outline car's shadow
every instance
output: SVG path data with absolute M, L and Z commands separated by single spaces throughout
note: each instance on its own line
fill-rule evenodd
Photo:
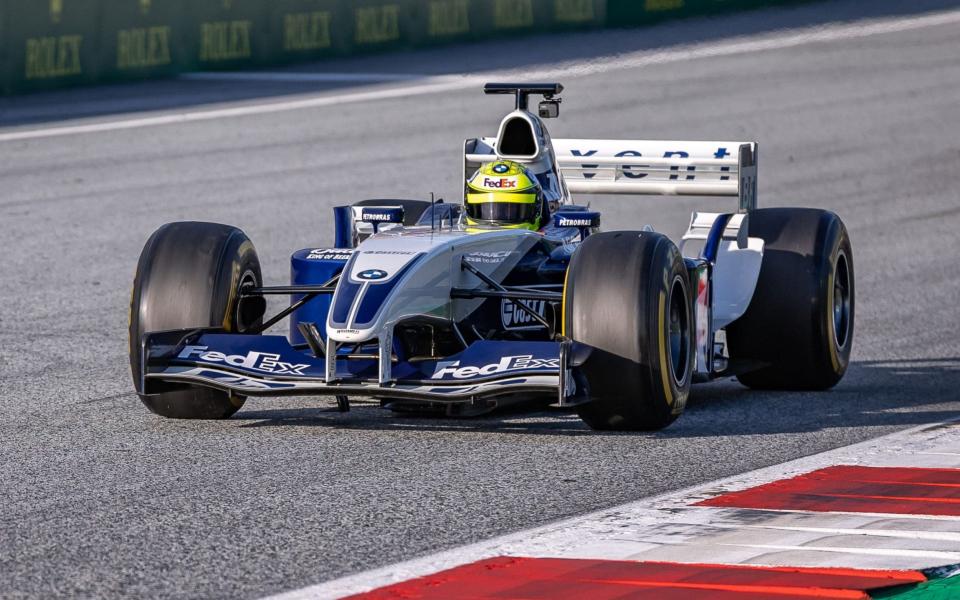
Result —
M 233 419 L 241 422 L 240 427 L 309 427 L 360 430 L 401 431 L 405 430 L 479 433 L 486 432 L 573 436 L 588 435 L 637 435 L 671 437 L 700 437 L 724 435 L 762 435 L 824 430 L 832 428 L 872 428 L 905 427 L 960 418 L 960 357 L 950 358 L 854 362 L 843 380 L 835 389 L 821 392 L 775 392 L 750 390 L 733 381 L 723 381 L 694 387 L 684 415 L 666 430 L 647 433 L 591 431 L 574 413 L 527 406 L 508 407 L 480 417 L 466 418 L 439 418 L 435 416 L 396 413 L 367 404 L 356 405 L 350 413 L 341 413 L 332 407 L 332 399 L 320 399 L 323 405 L 291 408 L 241 410 Z
M 619 54 L 687 44 L 707 43 L 727 38 L 767 33 L 782 29 L 806 27 L 863 19 L 917 14 L 956 7 L 956 0 L 871 0 L 834 0 L 800 5 L 672 21 L 644 28 L 640 34 L 637 29 L 608 29 L 569 34 L 562 38 L 548 34 L 506 37 L 485 41 L 432 48 L 327 60 L 284 67 L 269 67 L 271 71 L 319 72 L 357 74 L 414 74 L 426 76 L 497 71 L 504 69 L 513 71 L 566 61 L 589 61 L 597 63 Z M 191 107 L 227 102 L 279 99 L 293 95 L 350 88 L 354 89 L 386 82 L 374 79 L 364 84 L 310 80 L 293 81 L 239 80 L 189 80 L 175 79 L 104 85 L 0 98 L 0 127 L 53 122 L 77 118 Z

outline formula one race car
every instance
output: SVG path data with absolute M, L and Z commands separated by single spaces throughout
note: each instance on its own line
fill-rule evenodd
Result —
M 750 388 L 824 390 L 838 383 L 849 364 L 854 322 L 854 264 L 845 224 L 832 212 L 801 208 L 756 208 L 757 144 L 748 142 L 631 141 L 549 138 L 544 119 L 558 116 L 560 84 L 487 84 L 486 93 L 514 95 L 517 107 L 502 120 L 496 138 L 466 139 L 464 157 L 465 203 L 459 204 L 410 200 L 370 200 L 335 209 L 335 243 L 330 248 L 310 248 L 293 253 L 291 286 L 264 286 L 255 247 L 239 228 L 210 223 L 180 222 L 164 225 L 149 238 L 140 256 L 131 299 L 130 360 L 136 390 L 150 411 L 172 418 L 227 418 L 251 395 L 334 395 L 343 411 L 353 399 L 368 397 L 393 410 L 438 411 L 450 416 L 479 414 L 511 402 L 538 400 L 573 409 L 594 429 L 650 430 L 666 427 L 684 411 L 691 384 L 733 375 Z M 687 233 L 676 243 L 652 230 L 599 232 L 600 214 L 573 202 L 571 193 L 737 196 L 736 213 L 693 213 Z M 266 295 L 291 295 L 290 306 L 265 319 Z M 289 316 L 289 337 L 262 333 Z M 536 113 L 528 109 L 530 96 L 542 97 Z

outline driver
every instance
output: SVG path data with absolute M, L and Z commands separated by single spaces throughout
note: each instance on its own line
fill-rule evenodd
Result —
M 467 182 L 465 192 L 465 207 L 468 227 L 526 229 L 537 231 L 547 223 L 549 216 L 545 207 L 542 188 L 534 174 L 521 164 L 506 160 L 499 160 L 481 166 Z

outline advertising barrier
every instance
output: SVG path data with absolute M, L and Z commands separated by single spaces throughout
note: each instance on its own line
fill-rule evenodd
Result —
M 664 19 L 752 8 L 772 2 L 763 0 L 0 0 L 0 93 L 17 93 L 105 81 L 123 81 L 168 76 L 187 71 L 241 69 L 351 55 L 565 30 L 642 25 Z
M 181 24 L 181 2 L 177 0 L 129 0 L 100 4 L 98 20 L 89 36 L 97 41 L 96 54 L 96 71 L 91 75 L 100 80 L 145 78 L 170 75 L 181 70 L 186 61 L 182 45 Z M 85 3 L 74 0 L 61 0 L 66 3 L 79 6 Z

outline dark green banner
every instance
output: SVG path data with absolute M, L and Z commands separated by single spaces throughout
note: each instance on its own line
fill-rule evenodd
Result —
M 3 35 L 0 40 L 4 57 L 5 85 L 6 90 L 36 90 L 93 81 L 97 72 L 98 42 L 96 34 L 99 3 L 82 0 L 6 0 L 2 6 Z

